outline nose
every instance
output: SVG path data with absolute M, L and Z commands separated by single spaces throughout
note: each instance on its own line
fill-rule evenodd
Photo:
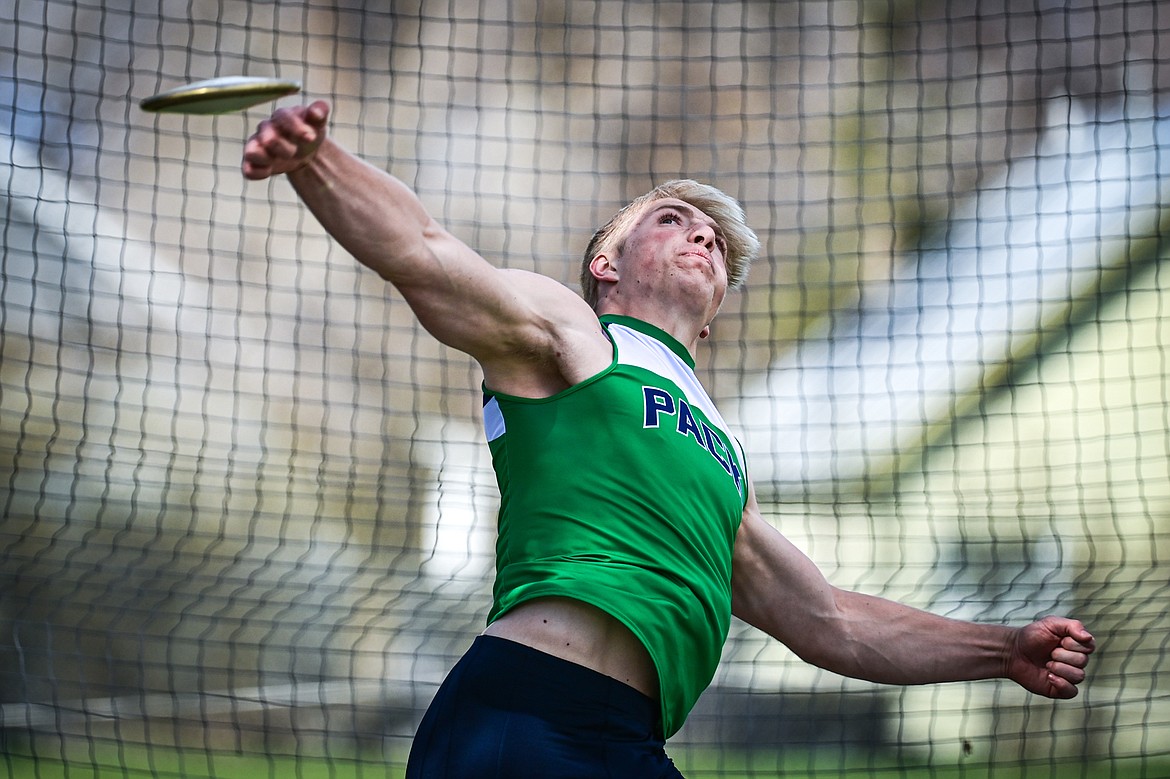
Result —
M 708 251 L 714 251 L 716 245 L 714 228 L 705 223 L 698 223 L 695 228 L 692 234 L 691 241 L 698 244 L 702 244 Z

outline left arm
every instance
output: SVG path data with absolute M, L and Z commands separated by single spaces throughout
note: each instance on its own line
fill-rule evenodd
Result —
M 809 559 L 763 519 L 753 494 L 749 499 L 733 552 L 732 613 L 783 642 L 805 661 L 842 675 L 882 683 L 907 685 L 1008 677 L 1031 692 L 1053 698 L 1073 698 L 1086 675 L 1084 668 L 1095 645 L 1092 635 L 1076 620 L 1049 616 L 1021 628 L 971 623 L 938 616 L 896 602 L 833 587 Z

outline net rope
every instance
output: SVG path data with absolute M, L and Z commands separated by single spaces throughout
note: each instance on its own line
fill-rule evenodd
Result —
M 447 670 L 482 627 L 490 596 L 496 491 L 479 415 L 479 375 L 473 362 L 423 333 L 402 299 L 329 239 L 283 180 L 249 184 L 238 171 L 243 142 L 267 108 L 217 117 L 144 114 L 137 101 L 188 81 L 226 75 L 278 76 L 303 82 L 302 100 L 330 100 L 334 138 L 411 185 L 438 220 L 497 266 L 536 270 L 572 286 L 588 236 L 622 204 L 663 180 L 685 176 L 711 182 L 740 199 L 765 248 L 743 291 L 729 298 L 698 361 L 701 376 L 744 443 L 766 516 L 842 585 L 965 619 L 1016 624 L 1055 611 L 1086 621 L 1104 645 L 1080 698 L 1057 705 L 1033 699 L 1005 681 L 895 689 L 846 680 L 804 664 L 779 644 L 735 622 L 716 680 L 668 751 L 688 776 L 950 776 L 951 772 L 1143 777 L 1170 775 L 1170 708 L 1166 610 L 1170 548 L 1170 316 L 1165 235 L 1170 180 L 1166 11 L 1157 3 L 618 2 L 614 1 L 249 3 L 242 0 L 13 0 L 0 28 L 0 765 L 16 776 L 47 775 L 60 764 L 140 775 L 197 777 L 326 769 L 332 776 L 400 773 L 417 719 Z

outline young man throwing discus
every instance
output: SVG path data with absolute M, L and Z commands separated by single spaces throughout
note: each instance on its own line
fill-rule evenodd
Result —
M 713 677 L 733 614 L 773 636 L 810 663 L 848 677 L 901 685 L 1006 677 L 1039 696 L 1071 699 L 1082 681 L 1095 640 L 1079 621 L 1051 616 L 1019 628 L 954 621 L 880 598 L 834 588 L 808 559 L 760 515 L 741 448 L 694 374 L 694 353 L 729 289 L 742 283 L 760 245 L 735 201 L 713 187 L 691 181 L 671 181 L 624 207 L 590 242 L 582 267 L 583 299 L 554 280 L 529 272 L 497 269 L 435 222 L 405 184 L 344 150 L 326 135 L 329 105 L 320 101 L 277 111 L 260 125 L 243 150 L 243 174 L 254 181 L 283 174 L 329 233 L 356 258 L 398 289 L 431 335 L 475 358 L 483 372 L 485 428 L 501 492 L 494 599 L 486 629 L 450 673 L 425 715 L 412 748 L 407 777 L 678 777 L 663 748 Z

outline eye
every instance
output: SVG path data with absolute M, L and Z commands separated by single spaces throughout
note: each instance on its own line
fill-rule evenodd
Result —
M 666 211 L 661 214 L 659 218 L 659 224 L 666 224 L 671 223 L 676 224 L 682 224 L 682 219 L 680 215 L 674 212 Z

